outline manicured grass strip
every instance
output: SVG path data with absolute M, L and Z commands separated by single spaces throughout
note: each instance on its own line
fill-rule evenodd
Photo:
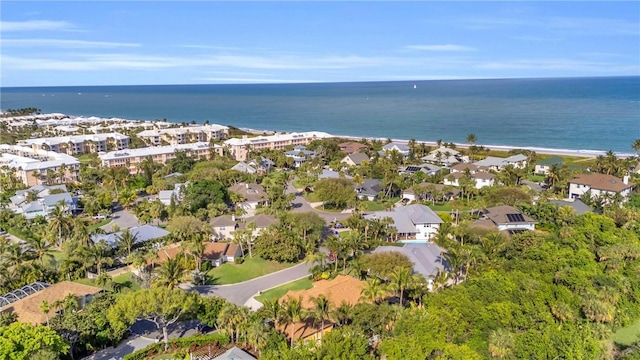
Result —
M 130 272 L 121 275 L 115 276 L 117 277 L 112 278 L 113 282 L 121 285 L 121 292 L 125 292 L 136 291 L 141 289 L 139 285 L 133 281 L 132 276 L 134 275 Z M 80 279 L 74 280 L 74 282 L 86 285 L 94 286 L 98 286 L 93 279 L 83 278 L 85 279 Z
M 263 303 L 268 300 L 278 299 L 285 295 L 287 291 L 292 290 L 304 290 L 309 289 L 313 287 L 313 282 L 308 278 L 304 278 L 280 286 L 270 290 L 264 292 L 260 295 L 254 298 Z
M 88 230 L 93 230 L 103 226 L 111 222 L 113 220 L 111 219 L 102 219 L 102 220 L 94 224 L 89 225 L 87 226 Z
M 638 338 L 640 334 L 640 319 L 634 323 L 626 327 L 618 329 L 612 336 L 612 340 L 616 343 L 625 346 L 631 346 L 634 342 L 638 341 Z
M 243 264 L 226 263 L 219 267 L 210 270 L 206 273 L 210 279 L 210 283 L 218 285 L 227 284 L 231 284 L 249 280 L 281 270 L 293 265 L 295 264 L 281 264 L 274 261 L 269 261 L 258 257 L 250 258 L 247 255 Z

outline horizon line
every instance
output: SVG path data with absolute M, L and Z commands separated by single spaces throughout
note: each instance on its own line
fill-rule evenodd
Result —
M 87 87 L 122 87 L 145 86 L 199 86 L 222 85 L 302 85 L 325 84 L 368 83 L 388 83 L 411 82 L 460 81 L 489 80 L 536 80 L 569 79 L 583 79 L 606 78 L 640 77 L 640 74 L 632 75 L 603 75 L 581 76 L 547 76 L 533 77 L 529 76 L 517 77 L 479 77 L 459 78 L 421 79 L 385 80 L 336 81 L 320 81 L 298 82 L 294 80 L 290 82 L 233 82 L 211 83 L 178 83 L 156 84 L 142 84 L 82 85 L 50 85 L 4 86 L 0 86 L 0 89 L 31 88 L 54 88 Z

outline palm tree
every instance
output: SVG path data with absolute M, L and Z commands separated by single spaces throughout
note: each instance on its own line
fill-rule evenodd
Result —
M 194 258 L 195 265 L 198 272 L 200 271 L 201 267 L 202 258 L 204 254 L 205 246 L 202 238 L 202 234 L 194 234 L 189 240 L 184 242 L 183 245 L 186 249 Z
M 165 286 L 170 289 L 173 289 L 179 285 L 184 279 L 186 270 L 178 258 L 172 258 L 174 259 L 169 259 L 165 262 L 157 269 L 156 273 L 157 277 L 154 283 L 155 286 Z
M 296 323 L 301 321 L 303 313 L 303 310 L 301 304 L 301 297 L 296 298 L 289 298 L 284 304 L 284 316 L 286 320 L 291 326 L 290 346 L 293 347 L 294 338 Z
M 353 309 L 352 305 L 347 302 L 344 299 L 339 306 L 333 311 L 331 315 L 333 320 L 339 324 L 343 325 L 347 324 L 350 320 L 352 315 Z
M 46 300 L 43 300 L 41 304 L 40 305 L 40 310 L 45 314 L 47 323 L 47 326 L 49 326 L 49 315 L 51 308 L 49 304 Z
M 469 144 L 469 154 L 472 161 L 473 159 L 473 154 L 475 150 L 475 144 L 477 139 L 475 134 L 471 133 L 469 134 L 468 134 L 466 139 Z
M 265 312 L 265 316 L 273 321 L 275 327 L 278 325 L 282 319 L 283 313 L 283 308 L 278 300 L 279 299 L 274 299 L 270 300 L 268 299 L 263 302 L 263 308 Z
M 640 139 L 635 139 L 637 140 L 634 140 L 633 145 L 632 143 L 632 147 L 640 156 Z
M 137 242 L 138 238 L 137 234 L 133 234 L 130 229 L 126 229 L 116 236 L 116 245 L 122 250 L 126 250 L 127 257 L 131 256 L 131 251 L 133 247 Z
M 513 351 L 514 343 L 513 335 L 507 331 L 503 329 L 499 329 L 491 332 L 488 339 L 489 347 L 489 352 L 493 358 L 498 358 L 502 359 L 510 357 Z
M 412 273 L 410 269 L 402 267 L 404 268 L 398 268 L 393 271 L 391 275 L 391 283 L 394 289 L 399 292 L 400 298 L 400 304 L 402 307 L 404 298 L 404 293 L 410 281 Z
M 45 238 L 37 237 L 32 238 L 27 238 L 27 245 L 33 254 L 34 254 L 35 258 L 39 260 L 43 266 L 45 257 L 51 259 L 53 258 L 53 245 L 48 242 Z
M 252 321 L 248 324 L 247 329 L 247 339 L 249 344 L 253 346 L 254 351 L 257 351 L 260 356 L 262 350 L 267 344 L 267 336 L 269 329 L 268 325 L 259 317 L 254 317 Z
M 361 290 L 361 299 L 374 303 L 378 303 L 383 297 L 387 295 L 387 292 L 378 278 L 374 278 L 367 281 L 365 285 Z
M 57 204 L 51 212 L 49 216 L 48 226 L 49 234 L 57 234 L 58 238 L 57 245 L 61 245 L 68 236 L 73 233 L 73 223 L 71 218 L 61 204 Z
M 112 248 L 104 241 L 100 241 L 92 247 L 88 249 L 91 258 L 96 267 L 98 276 L 99 274 L 100 276 L 103 265 L 111 266 L 115 261 L 112 257 Z
M 315 319 L 320 319 L 321 325 L 320 339 L 322 339 L 322 335 L 324 331 L 325 319 L 329 318 L 331 311 L 331 304 L 325 296 L 321 294 L 316 298 L 312 297 L 311 300 L 314 304 L 313 315 Z

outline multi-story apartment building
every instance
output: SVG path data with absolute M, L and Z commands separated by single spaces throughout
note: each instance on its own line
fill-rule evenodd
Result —
M 12 172 L 14 176 L 20 180 L 28 187 L 36 185 L 72 182 L 77 181 L 80 167 L 80 162 L 74 157 L 66 154 L 23 146 L 15 145 L 0 144 L 0 171 Z
M 225 141 L 224 145 L 227 147 L 234 158 L 239 161 L 246 161 L 250 151 L 271 150 L 284 150 L 287 146 L 306 145 L 317 139 L 334 137 L 326 132 L 311 131 L 311 132 L 293 133 L 254 137 L 250 138 L 246 136 L 242 138 L 235 138 Z
M 212 145 L 207 142 L 197 142 L 197 143 L 149 147 L 137 149 L 129 149 L 110 152 L 99 156 L 104 166 L 109 167 L 124 167 L 128 168 L 130 173 L 135 174 L 139 172 L 139 165 L 149 157 L 154 163 L 164 164 L 168 161 L 176 157 L 176 152 L 184 152 L 196 159 L 210 159 L 213 152 L 221 156 L 223 153 L 223 147 L 219 145 Z
M 122 150 L 129 147 L 130 137 L 116 132 L 112 133 L 106 133 L 79 135 L 53 137 L 29 139 L 19 141 L 19 145 L 28 146 L 36 150 L 42 149 L 59 153 L 64 153 L 70 155 L 77 155 L 87 153 L 92 153 L 105 152 L 115 150 Z
M 212 125 L 192 126 L 174 128 L 147 130 L 138 133 L 137 136 L 144 140 L 149 145 L 154 146 L 158 146 L 164 143 L 171 145 L 183 144 L 195 142 L 209 142 L 212 140 L 220 140 L 226 138 L 229 133 L 229 127 L 213 124 Z

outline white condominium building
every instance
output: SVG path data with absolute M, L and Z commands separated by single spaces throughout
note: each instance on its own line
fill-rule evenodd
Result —
M 325 132 L 310 131 L 310 132 L 279 134 L 268 136 L 251 137 L 243 136 L 243 138 L 237 138 L 229 139 L 224 143 L 236 160 L 241 161 L 246 161 L 250 151 L 271 150 L 283 150 L 289 146 L 304 145 L 308 144 L 317 139 L 330 138 L 333 136 Z
M 147 130 L 138 133 L 137 136 L 144 140 L 148 145 L 155 146 L 163 144 L 163 142 L 170 145 L 183 144 L 194 142 L 208 142 L 212 140 L 218 140 L 226 138 L 229 133 L 229 127 L 213 124 L 212 125 L 192 126 L 174 128 Z
M 15 145 L 0 144 L 0 171 L 7 172 L 11 172 L 28 187 L 43 184 L 63 183 L 71 181 L 77 181 L 77 177 L 80 167 L 80 162 L 74 157 L 66 154 L 23 146 Z
M 65 153 L 69 155 L 75 155 L 87 153 L 94 153 L 125 149 L 129 147 L 130 137 L 116 132 L 112 133 L 105 133 L 51 137 L 20 140 L 18 145 L 28 146 L 36 150 L 42 149 L 59 153 Z
M 124 167 L 128 168 L 130 173 L 135 174 L 139 172 L 139 166 L 145 159 L 150 158 L 154 163 L 164 164 L 168 161 L 176 157 L 176 152 L 184 152 L 191 157 L 198 159 L 210 159 L 213 152 L 221 156 L 223 152 L 222 146 L 218 145 L 212 145 L 207 142 L 197 142 L 197 143 L 150 147 L 135 149 L 130 149 L 115 151 L 100 155 L 103 165 L 107 167 Z

